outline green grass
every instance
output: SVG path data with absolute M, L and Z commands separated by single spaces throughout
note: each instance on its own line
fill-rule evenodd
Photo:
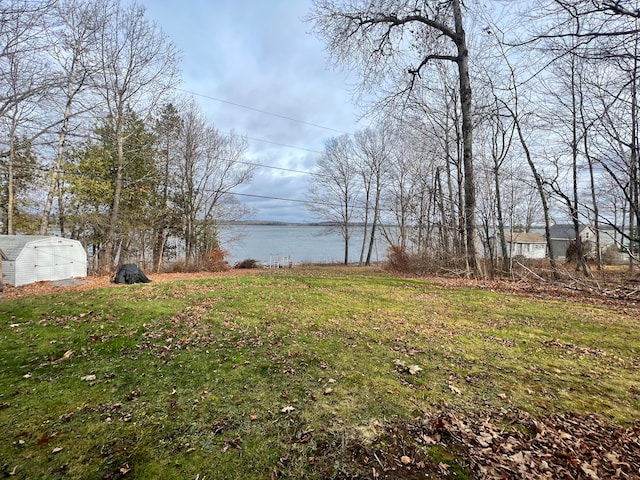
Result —
M 379 447 L 384 441 L 382 427 L 445 409 L 497 417 L 506 410 L 521 409 L 535 415 L 564 412 L 597 413 L 625 425 L 640 418 L 640 332 L 637 315 L 618 310 L 468 289 L 450 289 L 425 281 L 395 278 L 379 270 L 319 268 L 282 270 L 255 275 L 119 287 L 0 301 L 0 465 L 5 475 L 32 479 L 81 478 L 198 479 L 269 478 L 336 478 L 371 474 L 371 467 L 364 468 L 358 453 Z M 457 478 L 466 478 L 465 462 L 453 452 L 425 447 L 419 453 L 436 465 L 446 461 Z M 423 369 L 413 376 L 406 369 L 413 364 Z

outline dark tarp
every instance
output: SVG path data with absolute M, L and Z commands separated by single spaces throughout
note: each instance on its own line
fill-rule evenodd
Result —
M 115 276 L 113 282 L 121 284 L 148 283 L 152 281 L 145 275 L 143 271 L 139 269 L 137 265 L 133 264 L 123 264 L 119 269 Z

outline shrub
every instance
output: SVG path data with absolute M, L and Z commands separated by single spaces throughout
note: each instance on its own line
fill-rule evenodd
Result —
M 214 248 L 209 251 L 203 256 L 203 264 L 204 270 L 213 272 L 226 271 L 229 267 L 228 263 L 225 259 L 227 252 L 219 248 Z
M 434 251 L 411 254 L 403 248 L 399 246 L 391 246 L 389 250 L 387 268 L 393 271 L 404 273 L 419 274 L 433 274 L 454 273 L 466 270 L 465 258 L 448 255 L 442 252 Z
M 238 262 L 234 265 L 234 268 L 239 269 L 254 269 L 259 267 L 258 261 L 254 259 L 245 259 L 244 261 Z
M 612 244 L 605 247 L 602 251 L 602 261 L 604 264 L 611 265 L 621 264 L 625 262 L 624 261 L 619 249 L 616 244 Z
M 409 272 L 410 260 L 405 248 L 396 245 L 392 245 L 389 249 L 388 261 L 389 261 L 388 265 L 391 270 L 401 272 Z
M 223 249 L 215 248 L 197 258 L 196 261 L 191 262 L 179 261 L 174 262 L 164 270 L 168 273 L 190 273 L 206 271 L 211 272 L 217 272 L 229 270 L 229 265 L 225 258 L 227 254 Z

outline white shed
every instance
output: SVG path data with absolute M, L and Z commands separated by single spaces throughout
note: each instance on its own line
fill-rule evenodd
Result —
M 10 285 L 17 286 L 42 281 L 52 281 L 78 277 L 85 277 L 87 273 L 87 253 L 79 241 L 66 238 L 47 236 L 13 235 L 0 235 L 0 249 L 6 257 L 2 262 L 2 281 Z

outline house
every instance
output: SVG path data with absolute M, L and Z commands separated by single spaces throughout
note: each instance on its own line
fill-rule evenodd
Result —
M 43 281 L 61 280 L 76 277 L 85 277 L 87 273 L 87 255 L 85 249 L 79 241 L 65 238 L 48 236 L 12 235 L 0 235 L 0 249 L 4 254 L 2 261 L 2 281 L 10 285 L 16 286 Z
M 510 253 L 511 258 L 518 256 L 520 256 L 531 259 L 541 259 L 546 257 L 547 249 L 546 241 L 544 236 L 538 233 L 510 232 L 505 232 L 505 240 L 507 244 L 507 249 Z
M 557 224 L 550 227 L 551 239 L 554 256 L 557 258 L 565 258 L 570 243 L 576 239 L 574 224 Z M 611 227 L 604 225 L 597 228 L 600 232 L 600 243 L 601 251 L 606 247 L 615 243 L 615 230 Z M 589 243 L 594 246 L 596 242 L 596 230 L 593 226 L 579 224 L 579 236 L 584 245 Z

